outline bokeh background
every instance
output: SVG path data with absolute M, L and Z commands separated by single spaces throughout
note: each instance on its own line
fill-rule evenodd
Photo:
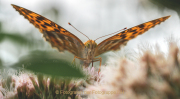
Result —
M 154 28 L 132 40 L 130 40 L 125 48 L 128 50 L 138 50 L 138 45 L 143 43 L 152 45 L 157 43 L 161 45 L 160 49 L 166 52 L 167 48 L 165 39 L 173 36 L 178 39 L 180 36 L 179 12 L 178 8 L 180 3 L 178 0 L 0 0 L 0 65 L 7 66 L 15 63 L 19 61 L 20 57 L 24 56 L 33 51 L 37 53 L 42 52 L 42 55 L 47 54 L 52 57 L 61 58 L 71 62 L 74 56 L 70 52 L 60 53 L 55 49 L 52 49 L 50 45 L 42 38 L 42 34 L 22 16 L 10 5 L 13 4 L 20 6 L 42 15 L 58 24 L 66 29 L 78 37 L 84 42 L 88 40 L 88 39 L 70 26 L 68 25 L 68 21 L 69 22 L 82 32 L 88 36 L 89 38 L 94 40 L 99 37 L 115 32 L 122 29 L 126 27 L 129 28 L 148 21 L 159 18 L 164 16 L 171 15 L 171 17 L 167 20 Z M 117 55 L 118 51 L 116 52 L 109 52 L 102 55 L 103 59 L 103 64 L 105 64 L 108 56 L 113 54 L 113 55 Z M 97 40 L 97 44 L 104 40 L 111 36 L 108 36 Z M 96 65 L 100 63 L 97 62 Z

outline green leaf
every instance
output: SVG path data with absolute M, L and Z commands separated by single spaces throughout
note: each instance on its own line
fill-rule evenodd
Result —
M 11 40 L 17 43 L 22 44 L 26 44 L 30 42 L 29 40 L 22 36 L 17 34 L 18 33 L 14 33 L 10 34 L 5 32 L 0 32 L 0 42 L 1 42 L 6 38 Z
M 35 72 L 44 74 L 49 75 L 53 77 L 71 77 L 80 78 L 84 77 L 84 76 L 81 70 L 76 66 L 65 60 L 54 58 L 53 56 L 47 55 L 49 54 L 42 51 L 35 51 L 31 53 L 30 54 L 20 58 L 19 62 L 13 65 L 13 66 L 22 68 L 23 65 L 25 69 Z

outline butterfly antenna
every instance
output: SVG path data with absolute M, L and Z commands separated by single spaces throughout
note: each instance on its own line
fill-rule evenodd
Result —
M 79 32 L 85 36 L 90 40 L 89 37 L 84 34 L 77 29 L 70 23 L 69 22 L 67 23 Z
M 123 30 L 127 29 L 128 28 L 126 26 L 125 28 L 115 32 L 107 35 L 102 36 L 94 40 L 95 41 L 106 36 L 108 36 L 114 34 Z

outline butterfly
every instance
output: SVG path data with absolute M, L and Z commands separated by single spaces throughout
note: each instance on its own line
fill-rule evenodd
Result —
M 100 61 L 100 67 L 101 65 L 101 61 L 102 61 L 101 57 L 95 58 L 98 56 L 106 52 L 111 51 L 120 50 L 120 49 L 122 45 L 126 45 L 128 41 L 132 39 L 145 32 L 156 25 L 159 24 L 169 18 L 171 16 L 167 16 L 163 17 L 144 23 L 131 28 L 125 30 L 111 37 L 106 39 L 100 43 L 98 44 L 94 41 L 96 40 L 90 40 L 90 39 L 84 43 L 76 36 L 57 24 L 50 20 L 42 16 L 31 11 L 13 4 L 12 5 L 13 7 L 31 23 L 37 28 L 39 29 L 46 41 L 50 42 L 51 46 L 58 49 L 61 52 L 66 50 L 74 54 L 74 58 L 73 60 L 74 62 L 75 58 L 80 59 L 82 62 L 83 60 L 83 66 L 88 67 L 90 63 L 97 62 L 95 61 Z

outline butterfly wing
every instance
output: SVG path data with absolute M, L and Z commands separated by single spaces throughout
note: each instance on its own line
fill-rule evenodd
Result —
M 38 28 L 43 35 L 43 36 L 46 40 L 46 41 L 50 42 L 51 46 L 56 48 L 61 52 L 65 50 L 67 50 L 73 54 L 80 57 L 81 51 L 84 45 L 82 41 L 74 35 L 60 26 L 46 18 L 29 10 L 26 9 L 12 4 L 13 7 L 22 15 L 27 19 L 28 19 L 30 23 L 31 23 L 37 28 Z
M 125 45 L 126 45 L 127 41 L 128 41 L 136 37 L 141 34 L 142 34 L 151 28 L 158 24 L 159 24 L 169 18 L 171 16 L 166 16 L 164 17 L 150 21 L 139 25 L 126 30 L 115 35 L 103 41 L 99 44 L 98 45 L 96 48 L 95 56 L 97 56 L 108 51 L 113 50 L 119 50 L 120 48 L 120 46 Z

